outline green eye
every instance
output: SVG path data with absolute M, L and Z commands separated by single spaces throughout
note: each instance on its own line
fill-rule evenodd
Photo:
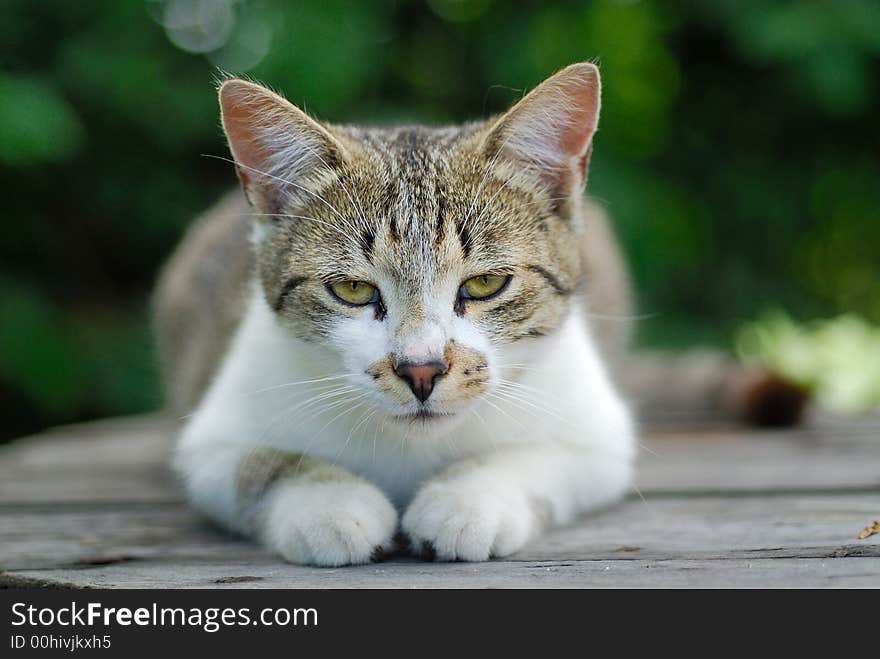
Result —
M 373 303 L 378 302 L 378 289 L 374 286 L 366 282 L 360 281 L 344 281 L 336 283 L 330 285 L 329 288 L 333 295 L 344 303 L 357 306 L 362 306 Z
M 502 291 L 510 280 L 510 276 L 483 274 L 466 280 L 462 285 L 459 292 L 460 297 L 466 299 L 474 299 L 478 300 L 491 298 Z

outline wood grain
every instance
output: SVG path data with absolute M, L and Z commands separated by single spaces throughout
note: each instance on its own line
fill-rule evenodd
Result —
M 376 565 L 337 569 L 304 568 L 285 564 L 253 544 L 217 530 L 190 513 L 167 466 L 175 424 L 160 417 L 141 417 L 63 428 L 13 443 L 0 451 L 0 585 L 48 585 L 76 587 L 221 587 L 226 588 L 295 587 L 752 587 L 880 587 L 880 536 L 857 540 L 858 531 L 880 516 L 880 425 L 877 417 L 853 421 L 819 419 L 804 428 L 779 432 L 751 432 L 730 428 L 684 429 L 647 435 L 643 440 L 638 481 L 641 493 L 610 509 L 588 517 L 573 526 L 549 532 L 509 559 L 480 564 L 425 563 L 401 556 Z

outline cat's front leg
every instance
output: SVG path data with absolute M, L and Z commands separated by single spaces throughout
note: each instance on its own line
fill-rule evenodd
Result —
M 191 499 L 198 508 L 226 526 L 260 539 L 267 548 L 293 563 L 324 566 L 336 566 L 367 563 L 391 549 L 398 522 L 397 512 L 385 496 L 376 486 L 344 469 L 320 458 L 269 448 L 247 448 L 235 446 L 206 446 L 178 452 L 177 467 L 184 475 Z
M 629 455 L 579 448 L 554 446 L 501 451 L 457 463 L 425 484 L 417 493 L 402 518 L 402 529 L 416 554 L 440 560 L 481 561 L 514 553 L 547 526 L 567 523 L 580 513 L 606 505 L 621 497 L 630 486 L 632 471 Z

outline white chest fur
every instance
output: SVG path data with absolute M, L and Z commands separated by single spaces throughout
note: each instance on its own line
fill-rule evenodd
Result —
M 477 401 L 470 410 L 447 419 L 411 422 L 391 419 L 371 409 L 368 398 L 352 385 L 332 352 L 292 337 L 279 323 L 260 295 L 255 295 L 218 376 L 180 437 L 180 452 L 235 446 L 244 449 L 266 446 L 323 457 L 373 481 L 394 501 L 403 506 L 423 480 L 455 461 L 511 445 L 570 444 L 609 451 L 622 456 L 632 453 L 632 430 L 628 411 L 613 389 L 579 313 L 573 312 L 555 335 L 500 349 L 493 369 L 519 385 Z

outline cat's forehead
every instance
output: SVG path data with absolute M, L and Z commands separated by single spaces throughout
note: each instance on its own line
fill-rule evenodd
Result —
M 374 221 L 390 220 L 393 224 L 390 228 L 404 238 L 419 239 L 427 231 L 443 230 L 443 222 L 429 222 L 449 213 L 459 213 L 478 165 L 472 148 L 468 148 L 476 129 L 475 125 L 441 128 L 432 128 L 420 126 L 405 126 L 388 129 L 354 130 L 352 136 L 358 143 L 352 159 L 353 181 L 361 195 L 357 202 L 365 197 Z
M 483 157 L 478 149 L 481 123 L 445 128 L 406 126 L 383 129 L 332 127 L 351 155 L 346 167 L 335 176 L 325 178 L 317 193 L 301 197 L 307 204 L 295 212 L 321 221 L 301 224 L 295 231 L 303 248 L 297 255 L 307 252 L 321 271 L 337 276 L 371 278 L 377 270 L 417 289 L 450 272 L 500 269 L 518 260 L 514 252 L 539 249 L 544 237 L 541 225 L 547 208 L 537 203 L 541 193 L 511 182 L 508 171 Z
M 477 121 L 460 125 L 435 127 L 415 124 L 384 127 L 332 126 L 335 135 L 348 139 L 365 149 L 355 148 L 353 155 L 356 159 L 365 157 L 379 160 L 393 166 L 422 166 L 428 163 L 444 159 L 459 146 L 478 133 L 486 123 Z
M 478 166 L 467 142 L 477 129 L 475 125 L 445 128 L 407 126 L 384 129 L 351 129 L 348 136 L 357 141 L 348 191 L 339 189 L 335 194 L 350 195 L 349 206 L 355 205 L 356 221 L 364 226 L 363 243 L 371 247 L 368 258 L 404 266 L 416 261 L 424 268 L 439 269 L 460 254 L 461 239 L 458 235 L 475 194 L 470 183 L 476 176 Z
M 392 233 L 398 234 L 403 244 L 422 243 L 429 236 L 437 246 L 450 237 L 449 228 L 465 235 L 469 232 L 489 230 L 493 224 L 515 224 L 519 214 L 510 212 L 511 207 L 534 199 L 539 191 L 531 187 L 524 188 L 510 179 L 507 165 L 488 160 L 479 149 L 482 121 L 460 126 L 441 128 L 414 126 L 358 131 L 352 135 L 365 147 L 354 160 L 355 175 L 354 180 L 361 195 L 368 199 L 373 222 L 389 222 Z

